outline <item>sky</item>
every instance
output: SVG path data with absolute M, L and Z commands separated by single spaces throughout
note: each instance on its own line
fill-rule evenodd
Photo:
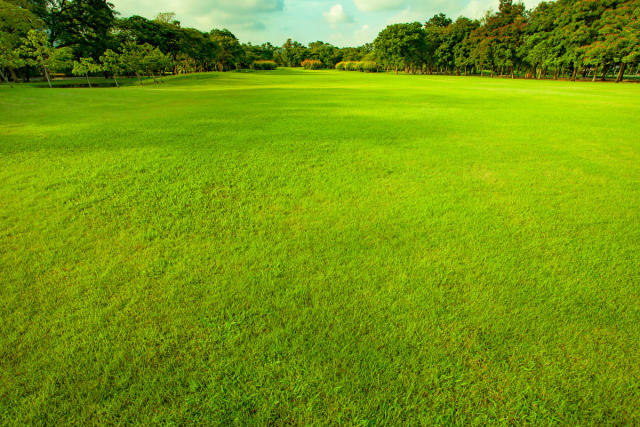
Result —
M 356 46 L 373 41 L 381 29 L 392 23 L 424 21 L 437 13 L 444 12 L 453 19 L 462 16 L 481 18 L 487 10 L 497 10 L 498 0 L 110 0 L 122 17 L 139 15 L 152 19 L 160 12 L 175 12 L 183 27 L 191 27 L 206 31 L 216 28 L 228 28 L 243 42 L 259 44 L 267 41 L 281 46 L 289 37 L 305 44 L 320 40 L 342 47 Z M 535 7 L 541 0 L 523 0 L 527 7 Z

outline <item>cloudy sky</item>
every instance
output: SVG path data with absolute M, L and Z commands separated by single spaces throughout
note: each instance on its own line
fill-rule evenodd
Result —
M 269 41 L 279 46 L 289 37 L 304 43 L 321 40 L 340 46 L 354 46 L 373 41 L 379 31 L 390 23 L 422 21 L 442 11 L 454 19 L 461 15 L 476 18 L 481 17 L 487 9 L 497 10 L 498 0 L 111 0 L 123 17 L 135 14 L 153 19 L 159 12 L 175 12 L 182 25 L 207 31 L 213 28 L 228 28 L 243 42 L 259 43 Z M 524 0 L 528 7 L 534 7 L 541 0 Z

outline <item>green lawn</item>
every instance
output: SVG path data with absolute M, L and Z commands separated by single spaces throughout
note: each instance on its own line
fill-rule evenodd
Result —
M 157 86 L 92 89 L 48 89 L 0 86 L 0 424 L 288 424 L 626 424 L 640 424 L 640 85 L 282 70 L 276 72 L 209 74 L 172 78 Z

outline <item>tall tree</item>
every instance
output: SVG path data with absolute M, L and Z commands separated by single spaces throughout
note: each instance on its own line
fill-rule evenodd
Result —
M 49 30 L 50 42 L 56 46 L 72 48 L 74 53 L 77 57 L 90 57 L 97 59 L 110 45 L 110 32 L 115 20 L 115 14 L 113 5 L 105 0 L 47 0 L 46 11 L 44 18 Z
M 52 87 L 50 73 L 52 71 L 56 71 L 68 67 L 70 63 L 72 55 L 69 48 L 54 48 L 49 42 L 46 34 L 42 31 L 30 30 L 20 49 L 20 55 L 24 59 L 26 64 L 37 67 L 44 73 L 50 88 Z
M 18 50 L 20 46 L 30 30 L 40 29 L 44 29 L 44 22 L 38 18 L 28 6 L 28 3 L 16 0 L 6 1 L 0 0 L 0 74 L 3 80 L 8 81 L 7 74 L 11 76 L 14 81 L 17 80 L 16 71 L 25 65 L 24 61 L 20 58 Z
M 388 68 L 393 68 L 397 74 L 398 69 L 404 67 L 406 71 L 410 71 L 414 72 L 425 63 L 427 52 L 427 47 L 425 33 L 422 26 L 418 21 L 413 23 L 391 25 L 382 30 L 374 42 L 375 50 L 383 65 Z
M 218 55 L 216 59 L 217 65 L 219 71 L 225 71 L 238 68 L 244 59 L 244 51 L 235 35 L 226 29 L 221 30 L 215 29 L 209 33 L 209 37 L 219 48 Z
M 116 85 L 119 89 L 118 77 L 124 70 L 121 59 L 120 55 L 116 52 L 110 49 L 105 51 L 104 55 L 100 57 L 100 61 L 102 66 L 102 69 L 112 75 Z
M 300 43 L 289 38 L 275 53 L 274 57 L 279 64 L 288 67 L 299 67 L 303 61 L 309 57 L 309 49 Z
M 85 76 L 88 84 L 89 88 L 93 88 L 88 74 L 102 71 L 101 65 L 97 63 L 91 58 L 80 58 L 80 61 L 73 61 L 73 65 L 72 72 L 75 76 Z

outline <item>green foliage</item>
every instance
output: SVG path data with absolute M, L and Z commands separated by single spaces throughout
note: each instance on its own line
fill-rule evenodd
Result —
M 274 59 L 281 65 L 289 67 L 298 67 L 305 59 L 309 58 L 309 52 L 307 47 L 296 41 L 292 41 L 292 39 L 288 39 L 281 48 L 274 53 Z
M 255 70 L 273 70 L 277 69 L 277 64 L 275 61 L 271 60 L 257 60 L 259 61 L 254 61 L 251 68 Z
M 102 66 L 94 61 L 92 58 L 80 58 L 80 61 L 73 61 L 72 73 L 76 76 L 85 76 L 89 74 L 99 72 L 103 70 Z
M 302 67 L 309 70 L 316 70 L 321 69 L 325 67 L 323 63 L 321 61 L 313 59 L 307 59 L 303 61 L 302 60 L 301 65 Z
M 338 62 L 342 59 L 342 55 L 339 49 L 329 43 L 325 43 L 321 41 L 317 41 L 309 44 L 308 53 L 310 59 L 317 60 L 322 63 L 322 68 L 334 68 L 337 62 Z
M 221 30 L 211 30 L 209 34 L 210 40 L 214 42 L 219 48 L 216 59 L 218 71 L 225 71 L 242 68 L 242 65 L 245 60 L 245 53 L 237 38 L 229 31 L 225 29 Z
M 35 16 L 32 11 L 20 4 L 0 0 L 0 77 L 5 81 L 9 81 L 5 71 L 14 74 L 16 70 L 25 66 L 26 62 L 20 55 L 20 47 L 30 30 L 43 29 L 44 23 Z
M 85 76 L 89 87 L 92 87 L 90 80 L 89 75 L 90 74 L 98 72 L 103 71 L 102 65 L 97 63 L 91 58 L 80 58 L 80 61 L 73 61 L 72 74 L 76 76 Z
M 68 48 L 55 48 L 49 43 L 46 32 L 35 30 L 30 30 L 19 49 L 19 56 L 23 59 L 25 64 L 39 68 L 45 75 L 51 87 L 50 78 L 50 72 L 60 71 L 70 68 L 72 57 L 72 51 Z
M 398 68 L 415 69 L 422 66 L 426 59 L 426 35 L 420 23 L 416 22 L 408 24 L 397 24 L 391 25 L 382 30 L 374 42 L 375 49 L 378 57 L 384 66 L 390 68 L 397 70 Z
M 343 61 L 335 65 L 335 69 L 342 71 L 350 71 L 373 72 L 378 72 L 380 68 L 376 62 L 370 61 Z
M 217 67 L 218 56 L 223 53 L 220 46 L 206 33 L 190 28 L 182 28 L 174 23 L 163 22 L 166 17 L 152 21 L 139 16 L 133 16 L 129 18 L 117 20 L 115 26 L 117 30 L 115 38 L 120 45 L 131 41 L 137 44 L 150 44 L 176 59 L 176 63 L 180 68 L 179 72 L 210 71 Z
M 100 61 L 102 65 L 102 69 L 110 73 L 115 76 L 121 75 L 123 73 L 124 69 L 121 57 L 118 53 L 110 49 L 104 52 L 104 55 L 100 57 Z
M 253 64 L 258 61 L 274 61 L 274 53 L 276 52 L 276 48 L 270 43 L 266 43 L 259 45 L 254 45 L 250 43 L 242 45 L 245 55 L 245 62 L 253 68 Z
M 21 426 L 96 425 L 370 425 L 393 426 L 501 425 L 640 426 L 640 286 L 640 166 L 640 85 L 601 85 L 439 77 L 398 78 L 389 74 L 287 71 L 263 73 L 220 73 L 170 77 L 156 90 L 40 90 L 28 86 L 0 88 L 0 424 Z
M 542 2 L 531 12 L 526 11 L 523 4 L 509 0 L 501 0 L 497 11 L 487 13 L 481 22 L 460 18 L 455 22 L 442 14 L 436 15 L 424 24 L 424 43 L 419 42 L 418 27 L 414 24 L 399 24 L 389 26 L 379 34 L 375 44 L 376 57 L 386 69 L 402 69 L 415 72 L 466 72 L 470 69 L 483 74 L 486 69 L 491 69 L 491 74 L 509 75 L 513 77 L 518 73 L 542 78 L 552 68 L 555 77 L 573 69 L 573 78 L 582 66 L 591 67 L 595 76 L 599 66 L 603 73 L 618 68 L 618 82 L 624 77 L 625 66 L 638 66 L 640 55 L 637 45 L 640 32 L 637 17 L 640 4 L 637 0 L 609 0 L 605 1 L 579 0 L 560 0 L 553 2 Z
M 77 58 L 82 57 L 90 57 L 97 60 L 111 44 L 110 31 L 115 23 L 115 15 L 112 4 L 104 0 L 48 0 L 46 4 L 44 19 L 47 25 L 50 42 L 58 47 L 70 47 Z
M 141 45 L 131 42 L 124 43 L 120 57 L 120 63 L 126 72 L 135 74 L 140 79 L 140 75 L 151 75 L 155 79 L 157 74 L 166 72 L 173 67 L 174 63 L 170 56 L 163 53 L 157 48 L 145 43 Z

